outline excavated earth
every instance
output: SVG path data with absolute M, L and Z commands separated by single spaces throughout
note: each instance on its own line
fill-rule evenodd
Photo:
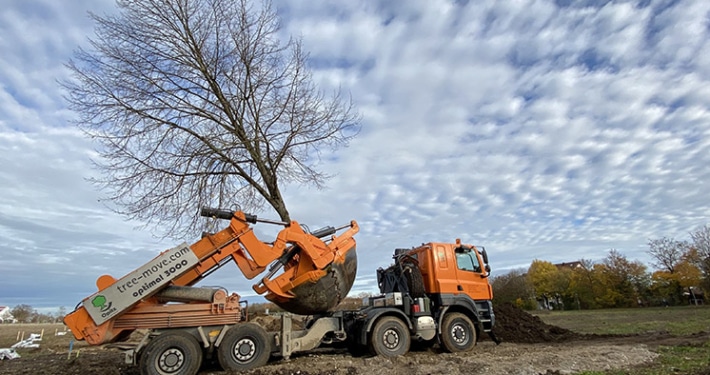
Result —
M 287 361 L 275 357 L 265 366 L 245 373 L 255 375 L 289 375 L 418 374 L 488 374 L 492 375 L 515 374 L 569 374 L 582 371 L 598 371 L 642 367 L 652 361 L 657 355 L 653 350 L 660 345 L 700 345 L 710 340 L 710 334 L 705 332 L 687 336 L 675 336 L 662 332 L 641 335 L 615 336 L 583 335 L 562 328 L 548 325 L 538 318 L 510 305 L 500 305 L 495 308 L 497 319 L 495 333 L 502 343 L 498 346 L 488 337 L 482 337 L 473 352 L 462 354 L 442 353 L 437 347 L 415 350 L 404 356 L 391 359 L 366 356 L 354 356 L 342 349 L 322 349 L 308 354 L 296 355 Z M 80 356 L 67 359 L 66 349 L 54 351 L 48 347 L 40 351 L 16 360 L 0 361 L 0 374 L 54 375 L 77 374 L 138 375 L 138 368 L 123 364 L 123 354 L 117 350 L 102 348 L 82 348 Z M 232 375 L 221 370 L 217 364 L 208 364 L 200 371 L 200 375 Z M 279 323 L 275 318 L 261 317 L 256 320 L 270 330 L 278 329 Z

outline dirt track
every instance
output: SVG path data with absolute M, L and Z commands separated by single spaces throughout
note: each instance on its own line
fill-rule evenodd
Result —
M 585 336 L 557 327 L 546 325 L 538 318 L 516 309 L 500 306 L 497 312 L 499 319 L 497 326 L 498 336 L 506 341 L 497 347 L 489 338 L 483 338 L 473 352 L 462 354 L 441 353 L 436 347 L 409 353 L 405 356 L 389 360 L 379 357 L 355 357 L 342 350 L 328 349 L 309 354 L 294 356 L 287 362 L 274 357 L 268 365 L 246 373 L 262 375 L 314 375 L 318 374 L 341 375 L 366 374 L 370 375 L 417 374 L 470 374 L 483 373 L 496 375 L 511 374 L 566 374 L 586 370 L 603 370 L 628 368 L 651 362 L 656 356 L 654 349 L 660 345 L 702 345 L 710 340 L 710 333 L 700 333 L 689 336 L 675 337 L 665 333 L 653 333 L 629 336 Z M 83 348 L 79 356 L 68 360 L 66 351 L 54 351 L 50 348 L 44 348 L 41 352 L 15 360 L 0 362 L 0 374 L 50 374 L 54 375 L 77 374 L 139 375 L 138 368 L 123 364 L 123 355 L 120 351 L 98 348 Z M 199 374 L 230 374 L 220 370 L 219 365 L 206 365 Z
M 390 360 L 377 357 L 354 357 L 342 351 L 324 351 L 314 354 L 295 356 L 289 361 L 274 359 L 266 366 L 247 373 L 263 375 L 274 375 L 297 374 L 301 375 L 406 374 L 468 374 L 483 373 L 496 375 L 511 374 L 563 374 L 586 370 L 602 370 L 627 368 L 649 362 L 657 356 L 652 350 L 655 345 L 700 344 L 710 339 L 710 335 L 704 334 L 691 337 L 673 337 L 666 334 L 640 336 L 595 338 L 560 343 L 536 344 L 506 343 L 496 346 L 492 341 L 481 341 L 472 353 L 462 354 L 438 353 L 435 349 L 419 352 L 415 352 Z M 82 350 L 80 357 L 67 360 L 66 354 L 40 354 L 32 358 L 4 361 L 0 365 L 0 374 L 51 374 L 55 375 L 74 374 L 139 375 L 138 368 L 122 364 L 123 355 L 118 351 L 105 349 Z M 199 374 L 226 374 L 215 365 L 204 369 Z

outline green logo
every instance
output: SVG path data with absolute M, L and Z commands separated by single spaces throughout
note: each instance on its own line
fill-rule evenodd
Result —
M 103 311 L 104 311 L 110 307 L 106 306 L 106 301 L 107 303 L 105 296 L 101 295 L 98 295 L 94 298 L 93 298 L 91 302 L 94 307 L 99 308 Z

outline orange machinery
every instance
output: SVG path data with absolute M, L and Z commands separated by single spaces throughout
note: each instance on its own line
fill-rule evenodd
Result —
M 354 236 L 359 229 L 355 220 L 339 228 L 327 227 L 311 233 L 306 231 L 295 221 L 288 223 L 264 220 L 243 212 L 204 208 L 201 212 L 202 216 L 231 220 L 229 226 L 214 234 L 207 234 L 191 245 L 184 244 L 165 251 L 139 268 L 119 279 L 106 275 L 99 277 L 96 283 L 98 291 L 81 302 L 76 309 L 65 317 L 64 321 L 77 339 L 86 341 L 92 345 L 120 341 L 136 329 L 166 328 L 234 324 L 245 319 L 239 295 L 235 294 L 228 295 L 224 290 L 192 287 L 198 282 L 221 266 L 233 260 L 247 279 L 252 279 L 269 269 L 267 275 L 252 287 L 255 291 L 288 311 L 299 314 L 313 314 L 324 313 L 335 307 L 347 294 L 355 279 L 357 262 Z M 262 242 L 256 237 L 250 224 L 259 222 L 284 225 L 272 243 Z M 348 229 L 337 236 L 337 231 Z

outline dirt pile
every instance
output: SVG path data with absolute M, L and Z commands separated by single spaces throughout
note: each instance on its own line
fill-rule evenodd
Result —
M 555 326 L 544 323 L 540 318 L 532 315 L 509 303 L 502 303 L 494 306 L 496 320 L 494 330 L 497 338 L 504 342 L 523 343 L 537 343 L 558 342 L 579 339 L 584 336 L 560 327 Z
M 249 320 L 261 326 L 268 332 L 277 332 L 281 330 L 282 321 L 280 316 L 266 316 L 260 315 Z M 292 330 L 299 330 L 303 329 L 304 325 L 304 317 L 298 316 L 292 316 Z

